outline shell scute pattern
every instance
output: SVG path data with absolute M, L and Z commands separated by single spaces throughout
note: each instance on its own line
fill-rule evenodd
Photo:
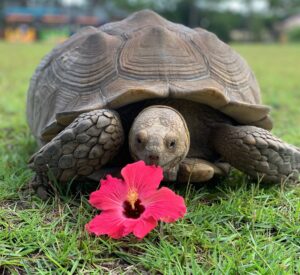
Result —
M 80 113 L 104 108 L 115 109 L 134 102 L 154 98 L 182 98 L 208 105 L 221 111 L 242 123 L 253 123 L 262 119 L 268 115 L 269 109 L 260 104 L 260 91 L 254 76 L 247 64 L 238 54 L 214 35 L 202 29 L 192 29 L 168 21 L 152 11 L 140 11 L 121 21 L 107 24 L 98 28 L 85 28 L 48 54 L 41 63 L 32 79 L 28 95 L 27 117 L 31 128 L 35 136 L 43 142 L 50 139 L 64 127 L 68 126 Z
M 252 78 L 252 73 L 244 59 L 240 56 L 230 47 L 218 39 L 216 35 L 202 29 L 196 28 L 197 34 L 192 38 L 193 42 L 201 48 L 206 54 L 209 64 L 210 73 L 211 77 L 222 85 L 227 96 L 235 101 L 247 102 L 253 104 L 258 103 L 259 98 L 256 95 L 259 90 L 258 84 L 254 82 Z M 254 89 L 250 86 L 255 86 Z
M 201 78 L 204 76 L 208 76 L 208 70 L 202 54 L 185 38 L 181 35 L 169 30 L 163 26 L 149 26 L 132 33 L 126 42 L 123 49 L 120 54 L 119 63 L 120 70 L 120 75 L 124 75 L 129 78 L 146 80 L 150 79 L 165 80 L 180 79 L 184 80 Z
M 87 90 L 91 87 L 93 88 L 97 85 L 104 82 L 106 78 L 110 78 L 114 75 L 116 75 L 115 60 L 116 51 L 122 42 L 116 37 L 111 36 L 105 33 L 99 31 L 87 37 L 85 41 L 79 46 L 77 46 L 66 51 L 52 62 L 52 71 L 57 80 L 60 80 L 62 85 L 69 85 L 74 89 L 79 92 Z

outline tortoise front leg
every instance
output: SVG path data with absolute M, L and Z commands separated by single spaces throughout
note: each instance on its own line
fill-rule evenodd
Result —
M 280 182 L 287 179 L 294 181 L 299 181 L 300 165 L 300 149 L 292 145 L 286 143 L 274 136 L 269 132 L 260 128 L 252 126 L 233 126 L 224 124 L 224 125 L 219 126 L 213 130 L 212 138 L 215 149 L 227 161 L 233 166 L 253 177 L 261 177 L 264 182 Z
M 50 173 L 60 182 L 66 182 L 79 176 L 87 176 L 98 170 L 115 156 L 123 142 L 124 138 L 124 134 L 121 122 L 117 113 L 113 111 L 103 109 L 81 114 L 67 127 L 36 153 L 32 157 L 30 161 L 31 168 L 36 172 L 36 176 L 33 185 L 39 195 L 45 197 L 47 192 L 45 191 L 49 188 L 49 184 L 47 175 Z
M 231 166 L 227 163 L 217 163 L 219 162 L 213 163 L 202 159 L 196 158 L 186 158 L 180 163 L 179 167 L 178 176 L 178 181 L 183 182 L 205 182 L 213 178 L 215 175 L 220 176 L 225 176 L 229 173 L 230 167 Z

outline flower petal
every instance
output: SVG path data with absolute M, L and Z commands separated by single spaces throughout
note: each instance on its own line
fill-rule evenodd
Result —
M 121 173 L 127 185 L 131 188 L 136 189 L 139 195 L 139 198 L 143 199 L 155 191 L 158 187 L 163 178 L 163 171 L 161 167 L 157 166 L 150 166 L 145 164 L 144 161 L 139 161 L 134 163 L 126 165 L 121 171 Z
M 167 222 L 173 222 L 180 218 L 184 216 L 186 212 L 186 208 L 184 200 L 181 196 L 177 195 L 171 190 L 165 187 L 163 187 L 154 193 L 142 202 L 147 210 L 142 214 L 142 218 L 151 216 L 157 220 L 161 220 Z
M 123 203 L 126 199 L 127 193 L 127 187 L 123 180 L 109 176 L 108 174 L 107 179 L 103 179 L 100 181 L 101 185 L 99 190 L 92 192 L 90 196 L 89 203 L 93 206 L 101 210 L 110 210 L 122 208 L 123 204 Z
M 147 218 L 141 218 L 139 219 L 134 227 L 133 232 L 133 234 L 137 237 L 141 239 L 143 238 L 152 230 L 157 226 L 157 222 L 153 217 L 149 217 Z
M 118 239 L 122 237 L 126 236 L 132 232 L 136 237 L 141 238 L 145 237 L 151 230 L 156 227 L 157 221 L 153 217 L 149 217 L 144 219 L 140 218 L 141 219 L 130 219 L 126 218 L 119 214 L 119 212 L 113 211 L 104 211 L 99 215 L 95 216 L 90 222 L 86 224 L 85 228 L 89 233 L 93 233 L 98 236 L 101 235 L 107 235 L 114 239 Z
M 129 234 L 128 230 L 125 230 L 125 228 L 124 224 L 127 218 L 123 218 L 120 214 L 115 211 L 104 211 L 99 215 L 95 216 L 85 227 L 88 232 L 96 234 L 97 236 L 106 234 L 113 238 L 117 239 L 125 236 Z

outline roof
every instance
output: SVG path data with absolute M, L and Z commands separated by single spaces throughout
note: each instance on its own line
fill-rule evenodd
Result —
M 298 15 L 294 15 L 289 17 L 282 22 L 281 27 L 284 30 L 290 30 L 294 28 L 300 28 L 300 14 L 296 14 Z
M 33 17 L 32 15 L 24 14 L 13 13 L 5 16 L 5 21 L 8 23 L 29 23 L 33 21 Z
M 27 16 L 31 16 L 35 18 L 39 18 L 44 16 L 45 15 L 63 15 L 64 13 L 64 9 L 60 8 L 52 7 L 41 7 L 43 6 L 35 7 L 29 7 L 13 6 L 9 6 L 11 7 L 6 7 L 3 12 L 5 17 L 15 14 Z

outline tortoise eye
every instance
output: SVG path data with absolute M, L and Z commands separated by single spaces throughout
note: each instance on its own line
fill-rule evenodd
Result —
M 146 142 L 147 138 L 147 134 L 146 132 L 142 130 L 143 131 L 139 131 L 136 136 L 136 141 L 138 144 L 142 144 Z
M 177 140 L 176 136 L 172 133 L 169 133 L 165 138 L 165 147 L 170 150 L 174 150 L 175 149 L 177 144 Z
M 166 140 L 166 147 L 171 150 L 175 149 L 176 147 L 176 143 L 177 145 L 176 139 L 172 138 L 170 138 Z
M 174 148 L 176 146 L 176 142 L 177 141 L 173 140 L 169 143 L 169 146 L 170 148 Z

